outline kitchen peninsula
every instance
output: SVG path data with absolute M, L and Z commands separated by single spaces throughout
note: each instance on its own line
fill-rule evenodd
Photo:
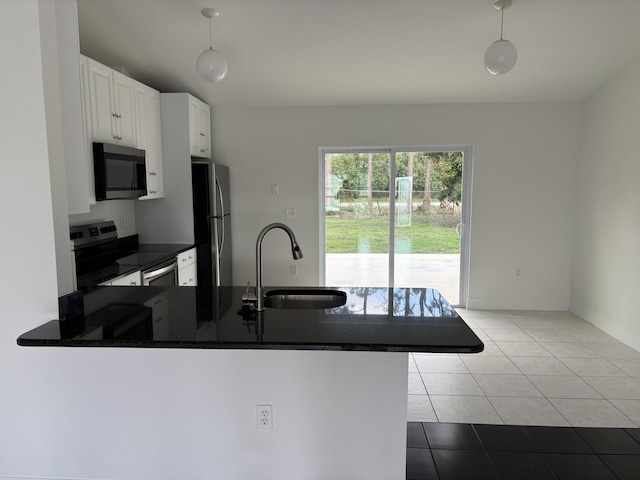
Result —
M 435 289 L 344 287 L 347 297 L 345 306 L 322 310 L 291 310 L 266 308 L 262 321 L 239 313 L 244 286 L 223 289 L 219 297 L 200 287 L 103 287 L 84 297 L 85 316 L 70 320 L 54 320 L 18 337 L 18 345 L 44 347 L 108 347 L 82 349 L 117 358 L 127 357 L 134 372 L 139 364 L 159 361 L 155 352 L 170 350 L 176 366 L 160 362 L 157 368 L 179 371 L 183 381 L 170 380 L 163 394 L 173 399 L 172 403 L 159 399 L 165 410 L 175 404 L 182 415 L 165 417 L 162 410 L 153 411 L 165 421 L 178 422 L 180 431 L 170 442 L 197 449 L 187 456 L 194 463 L 175 467 L 183 470 L 182 478 L 351 479 L 401 479 L 405 477 L 407 404 L 407 352 L 470 353 L 483 351 L 482 342 Z M 273 429 L 264 430 L 256 428 L 256 408 L 258 404 L 273 405 Z M 128 442 L 126 457 L 144 458 L 146 466 L 156 458 L 146 446 Z M 111 478 L 131 477 L 128 467 L 104 463 Z M 193 375 L 188 365 L 210 365 L 210 377 Z M 152 479 L 157 473 L 152 466 L 136 472 L 136 478 Z M 115 442 L 103 456 L 126 454 Z M 147 408 L 155 408 L 156 400 L 149 406 L 132 406 L 148 418 Z M 136 387 L 145 389 L 145 380 L 134 375 Z M 189 438 L 208 438 L 196 446 Z M 215 306 L 213 314 L 206 311 L 211 301 Z M 222 460 L 237 457 L 237 463 Z M 73 357 L 74 349 L 65 349 Z
M 18 344 L 24 346 L 71 346 L 254 349 L 380 351 L 397 352 L 474 353 L 482 351 L 483 344 L 438 291 L 426 288 L 400 288 L 346 287 L 339 289 L 347 293 L 346 304 L 337 308 L 304 310 L 268 308 L 260 319 L 250 315 L 241 315 L 243 287 L 222 287 L 216 293 L 207 288 L 151 287 L 117 287 L 99 289 L 84 297 L 84 314 L 67 320 L 53 320 L 19 337 Z

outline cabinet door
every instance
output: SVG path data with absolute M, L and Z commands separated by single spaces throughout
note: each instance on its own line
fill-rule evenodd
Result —
M 211 158 L 211 127 L 210 110 L 210 106 L 206 104 L 201 104 L 199 113 L 200 115 L 200 126 L 202 134 L 201 137 L 201 143 L 200 148 L 202 156 L 207 158 Z
M 134 92 L 135 90 L 135 111 L 136 129 L 135 127 L 136 135 L 136 148 L 147 151 L 147 136 L 148 138 L 147 129 L 146 106 L 147 87 L 143 84 L 139 82 L 135 82 Z
M 190 143 L 190 150 L 191 156 L 200 157 L 202 156 L 201 149 L 201 139 L 202 135 L 200 113 L 200 101 L 195 98 L 190 96 L 189 99 L 189 121 Z
M 142 200 L 162 198 L 164 193 L 161 128 L 160 105 L 160 96 L 159 92 L 136 81 L 136 124 L 137 148 L 144 149 L 147 175 L 147 186 L 148 194 L 138 199 Z
M 197 272 L 196 263 L 191 264 L 178 270 L 178 286 L 197 286 Z
M 192 249 L 182 252 L 177 256 L 178 268 L 178 286 L 197 286 L 197 254 L 196 248 L 192 248 Z
M 116 71 L 112 71 L 115 103 L 116 121 L 116 132 L 118 143 L 129 146 L 135 147 L 136 143 L 135 122 L 135 106 L 134 81 L 130 78 Z
M 117 138 L 115 131 L 115 114 L 112 81 L 112 70 L 89 57 L 88 62 L 89 87 L 91 116 L 92 138 L 94 142 L 108 142 L 113 143 Z
M 163 159 L 162 146 L 161 118 L 160 105 L 160 95 L 159 91 L 147 87 L 146 105 L 147 123 L 147 155 L 150 160 L 148 167 L 148 179 L 150 176 L 152 187 L 149 192 L 149 196 L 156 198 L 162 198 L 164 194 Z

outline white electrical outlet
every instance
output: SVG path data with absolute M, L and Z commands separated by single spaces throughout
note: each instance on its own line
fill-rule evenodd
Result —
M 290 275 L 295 276 L 299 275 L 298 274 L 298 267 L 295 265 L 291 265 L 290 268 Z
M 273 414 L 272 405 L 264 404 L 259 404 L 256 406 L 257 424 L 257 429 L 273 429 Z
M 296 209 L 294 208 L 287 208 L 286 211 L 286 218 L 289 219 L 295 219 L 296 217 Z

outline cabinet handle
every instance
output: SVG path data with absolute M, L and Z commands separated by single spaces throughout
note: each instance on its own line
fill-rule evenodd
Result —
M 121 114 L 116 114 L 118 113 L 115 114 L 116 118 L 121 118 Z
M 117 113 L 113 112 L 112 111 L 112 116 L 115 117 L 117 117 Z
M 118 136 L 117 139 L 120 140 L 124 137 L 121 136 Z
M 130 284 L 131 285 L 135 286 L 136 284 L 137 286 L 137 282 L 135 281 L 131 281 Z
M 114 140 L 115 139 L 118 139 L 117 135 L 113 135 Z

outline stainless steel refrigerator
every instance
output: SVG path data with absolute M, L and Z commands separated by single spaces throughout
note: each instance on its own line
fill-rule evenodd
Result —
M 197 250 L 197 277 L 198 285 L 220 291 L 224 286 L 228 291 L 232 285 L 232 276 L 231 253 L 232 248 L 231 235 L 231 224 L 229 186 L 229 167 L 202 160 L 192 159 L 192 172 L 194 227 L 194 239 Z

